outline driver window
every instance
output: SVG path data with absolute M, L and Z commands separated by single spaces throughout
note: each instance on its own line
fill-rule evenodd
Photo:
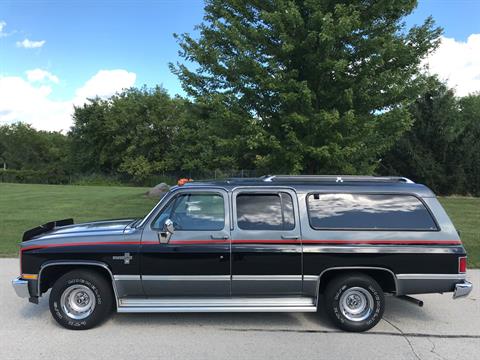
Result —
M 224 228 L 225 217 L 224 200 L 222 195 L 211 193 L 188 193 L 179 195 L 173 199 L 154 221 L 152 228 L 159 230 L 163 230 L 164 223 L 168 219 L 172 220 L 176 230 L 185 231 L 218 231 Z

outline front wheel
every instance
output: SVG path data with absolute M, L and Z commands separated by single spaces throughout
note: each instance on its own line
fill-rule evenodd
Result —
M 347 331 L 358 332 L 365 331 L 372 328 L 379 322 L 383 315 L 385 304 L 384 295 L 382 289 L 374 279 L 369 276 L 361 274 L 346 274 L 333 279 L 327 286 L 325 293 L 325 303 L 326 311 L 337 327 Z
M 79 330 L 92 328 L 108 317 L 113 305 L 113 296 L 111 286 L 104 277 L 93 271 L 84 271 L 76 270 L 67 273 L 58 279 L 55 283 L 52 289 L 49 300 L 50 310 L 56 321 L 65 328 Z

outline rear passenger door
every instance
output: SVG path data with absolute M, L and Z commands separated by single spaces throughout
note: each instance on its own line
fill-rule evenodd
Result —
M 231 230 L 232 272 L 232 296 L 281 295 L 297 295 L 302 293 L 302 270 L 301 237 L 298 209 L 298 204 L 295 192 L 289 189 L 265 189 L 239 188 L 232 193 L 233 221 Z

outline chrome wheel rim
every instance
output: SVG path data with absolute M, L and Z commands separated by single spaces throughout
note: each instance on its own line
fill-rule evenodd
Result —
M 86 318 L 94 311 L 96 302 L 96 297 L 91 289 L 84 285 L 79 285 L 75 284 L 65 289 L 62 295 L 60 300 L 61 306 L 66 315 L 71 318 L 76 320 L 80 320 Z
M 353 287 L 348 289 L 342 294 L 340 298 L 339 303 L 340 310 L 344 317 L 351 321 L 359 322 L 365 320 L 373 313 L 374 309 L 374 302 L 373 297 L 368 290 L 360 287 Z

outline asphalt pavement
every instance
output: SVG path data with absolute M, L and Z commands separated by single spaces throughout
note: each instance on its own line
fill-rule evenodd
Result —
M 60 327 L 50 315 L 47 296 L 42 297 L 38 305 L 31 304 L 15 295 L 10 280 L 16 276 L 19 270 L 18 259 L 0 259 L 0 359 L 139 359 L 288 359 L 470 359 L 480 359 L 480 270 L 469 270 L 468 277 L 474 284 L 474 290 L 468 298 L 453 300 L 450 294 L 439 295 L 435 294 L 417 296 L 426 303 L 423 308 L 408 302 L 388 296 L 384 318 L 376 327 L 365 333 L 355 334 L 340 331 L 333 327 L 323 313 L 260 313 L 152 314 L 115 314 L 101 326 L 87 331 L 71 331 Z

